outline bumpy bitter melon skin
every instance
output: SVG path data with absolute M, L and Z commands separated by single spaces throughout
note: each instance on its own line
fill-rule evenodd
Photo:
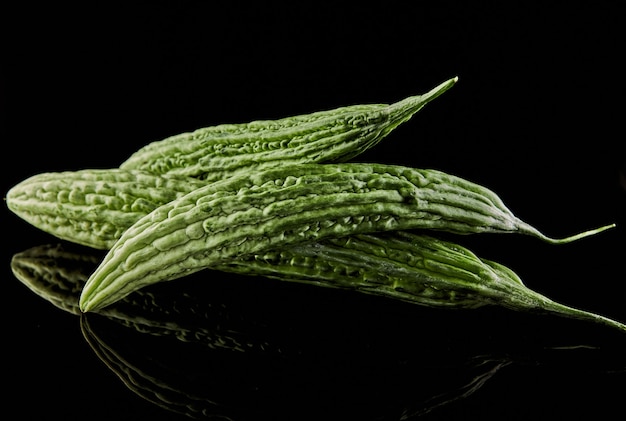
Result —
M 21 218 L 36 227 L 61 239 L 98 249 L 109 250 L 125 230 L 141 217 L 162 205 L 204 185 L 204 182 L 195 179 L 158 175 L 136 170 L 106 169 L 87 169 L 85 170 L 41 173 L 28 178 L 19 183 L 9 190 L 6 196 L 6 202 L 9 209 Z
M 318 242 L 297 245 L 235 259 L 213 268 L 219 271 L 270 278 L 318 287 L 339 288 L 425 306 L 453 309 L 497 305 L 517 311 L 544 312 L 601 323 L 626 331 L 625 325 L 602 316 L 560 304 L 526 287 L 515 273 L 507 267 L 481 258 L 463 246 L 426 235 L 402 231 L 324 239 Z M 171 289 L 141 289 L 98 311 L 99 315 L 143 333 L 172 336 L 184 341 L 200 342 L 212 348 L 225 348 L 238 351 L 267 350 L 273 348 L 269 342 L 250 342 L 231 328 L 226 331 L 210 326 L 218 326 L 222 309 L 207 302 L 202 292 L 198 295 L 188 288 Z M 33 292 L 64 311 L 81 316 L 79 297 L 85 283 L 102 258 L 102 251 L 59 244 L 45 244 L 15 254 L 11 260 L 11 268 L 16 277 Z M 250 320 L 251 325 L 243 324 L 242 328 L 257 326 Z
M 148 284 L 179 278 L 185 275 L 244 255 L 327 238 L 366 233 L 408 229 L 432 229 L 464 234 L 485 232 L 522 233 L 541 236 L 536 230 L 517 218 L 494 193 L 484 187 L 440 171 L 416 169 L 393 165 L 345 163 L 299 165 L 256 172 L 207 185 L 154 210 L 125 231 L 87 283 L 81 297 L 81 310 L 87 311 L 111 304 L 131 292 Z
M 347 289 L 433 307 L 460 308 L 475 308 L 492 304 L 500 305 L 511 299 L 522 283 L 518 276 L 502 276 L 503 272 L 495 270 L 469 250 L 456 244 L 429 236 L 405 231 L 394 231 L 381 233 L 353 235 L 291 246 L 256 254 L 252 254 L 217 265 L 214 269 L 254 276 L 260 276 L 332 288 Z
M 463 246 L 427 235 L 404 231 L 393 231 L 383 233 L 365 234 L 336 238 L 327 238 L 317 242 L 297 245 L 246 256 L 218 265 L 215 269 L 249 275 L 266 277 L 324 287 L 346 289 L 430 307 L 457 309 L 462 308 L 472 309 L 488 305 L 500 306 L 511 310 L 535 313 L 546 313 L 603 324 L 626 332 L 626 324 L 589 311 L 582 310 L 557 302 L 526 286 L 515 272 L 502 264 L 481 258 Z
M 351 158 L 370 148 L 398 125 L 407 120 L 425 105 L 454 85 L 456 77 L 443 83 L 424 95 L 411 97 L 390 106 L 377 104 L 352 106 L 271 121 L 256 121 L 244 124 L 227 124 L 200 129 L 192 133 L 185 133 L 147 145 L 134 154 L 117 169 L 86 170 L 42 173 L 24 180 L 9 191 L 6 198 L 9 209 L 34 226 L 61 239 L 99 249 L 110 249 L 124 231 L 141 217 L 158 207 L 204 184 L 199 179 L 209 182 L 230 178 L 235 174 L 284 165 L 289 163 L 312 162 L 322 163 Z
M 187 133 L 182 133 L 148 144 L 134 153 L 119 166 L 123 169 L 138 169 L 160 174 L 171 174 L 195 177 L 211 181 L 216 181 L 252 170 L 259 170 L 278 165 L 286 165 L 302 163 L 345 162 L 377 144 L 398 126 L 407 121 L 427 104 L 452 87 L 458 81 L 456 77 L 444 82 L 423 95 L 412 96 L 392 104 L 370 104 L 347 106 L 330 110 L 272 120 L 262 120 L 238 124 L 224 124 L 203 128 Z

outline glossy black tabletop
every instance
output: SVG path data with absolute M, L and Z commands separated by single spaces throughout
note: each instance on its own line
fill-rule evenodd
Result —
M 484 5 L 397 6 L 380 4 L 345 9 L 330 5 L 216 7 L 201 1 L 109 3 L 105 7 L 15 6 L 4 13 L 0 100 L 4 191 L 35 173 L 119 166 L 132 152 L 152 141 L 211 125 L 273 119 L 354 104 L 389 103 L 423 92 L 456 75 L 459 83 L 354 161 L 380 162 L 445 171 L 491 188 L 517 216 L 555 238 L 616 222 L 615 228 L 569 244 L 553 245 L 524 235 L 446 235 L 483 257 L 511 267 L 529 287 L 557 301 L 626 323 L 626 143 L 622 138 L 623 27 L 618 9 L 595 4 L 560 7 Z M 136 300 L 142 310 L 121 308 L 116 314 L 81 314 L 37 294 L 15 276 L 17 254 L 41 255 L 58 246 L 68 257 L 47 263 L 59 277 L 88 277 L 104 253 L 64 242 L 29 225 L 5 207 L 3 211 L 3 411 L 13 419 L 168 420 L 373 420 L 530 419 L 613 419 L 622 412 L 626 380 L 626 333 L 599 324 L 490 306 L 472 310 L 433 309 L 360 293 L 206 270 L 183 279 L 149 287 Z M 67 304 L 77 292 L 62 291 Z

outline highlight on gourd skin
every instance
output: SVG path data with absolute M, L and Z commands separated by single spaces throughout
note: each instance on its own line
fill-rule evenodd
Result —
M 421 304 L 450 307 L 475 306 L 495 302 L 517 310 L 543 310 L 606 324 L 624 330 L 622 323 L 556 303 L 525 287 L 519 278 L 502 264 L 479 259 L 461 245 L 443 243 L 433 236 L 443 231 L 459 235 L 493 233 L 529 235 L 552 244 L 570 243 L 615 227 L 613 223 L 560 239 L 547 236 L 509 210 L 492 190 L 442 171 L 354 161 L 361 153 L 376 146 L 427 105 L 457 83 L 456 76 L 426 92 L 389 104 L 360 104 L 273 120 L 211 126 L 148 143 L 120 164 L 110 169 L 38 174 L 16 185 L 7 193 L 6 206 L 25 221 L 61 239 L 108 251 L 85 285 L 80 298 L 80 311 L 100 311 L 147 285 L 177 279 L 206 268 L 277 277 L 288 281 L 301 277 L 315 284 L 331 284 Z M 257 260 L 251 257 L 282 253 L 296 259 L 310 253 L 308 246 L 327 251 L 324 264 L 310 255 L 306 261 L 321 267 L 339 256 L 351 256 L 357 267 L 343 267 L 347 274 L 369 265 L 369 276 L 381 276 L 391 283 L 376 288 L 356 279 L 329 277 L 327 273 L 307 267 L 289 265 L 280 259 Z M 430 234 L 422 239 L 412 238 L 412 258 L 427 266 L 404 273 L 396 262 L 376 258 L 366 249 L 350 248 L 359 243 L 356 236 L 380 236 L 382 247 L 397 247 L 402 232 L 416 229 Z M 454 294 L 433 300 L 432 290 L 414 280 L 421 278 Z M 431 247 L 438 248 L 441 259 L 418 258 Z M 468 266 L 473 269 L 469 281 L 458 274 Z M 275 181 L 290 178 L 290 186 Z M 496 288 L 498 282 L 507 286 L 503 292 Z

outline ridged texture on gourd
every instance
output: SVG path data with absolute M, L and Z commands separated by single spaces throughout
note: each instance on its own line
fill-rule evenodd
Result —
M 271 169 L 207 185 L 156 209 L 129 228 L 112 248 L 86 285 L 81 297 L 81 308 L 86 312 L 112 303 L 144 285 L 174 279 L 233 258 L 300 243 L 354 234 L 417 228 L 441 230 L 464 234 L 484 232 L 519 232 L 534 234 L 533 228 L 516 218 L 490 190 L 452 175 L 433 170 L 420 170 L 393 165 L 348 163 L 344 164 L 313 164 Z
M 457 244 L 428 236 L 402 231 L 394 231 L 385 233 L 356 235 L 338 238 L 329 238 L 310 244 L 299 244 L 273 251 L 244 256 L 217 266 L 216 269 L 249 275 L 258 275 L 284 280 L 326 287 L 348 289 L 432 307 L 455 308 L 475 308 L 487 305 L 495 305 L 518 311 L 554 314 L 558 316 L 596 322 L 626 332 L 625 324 L 601 315 L 561 304 L 527 287 L 513 270 L 499 263 L 480 258 L 468 249 Z
M 408 120 L 428 103 L 453 86 L 458 81 L 456 77 L 439 85 L 426 94 L 410 97 L 390 105 L 384 104 L 356 105 L 273 120 L 263 120 L 240 124 L 223 124 L 199 129 L 192 132 L 179 134 L 148 144 L 131 155 L 119 168 L 125 169 L 140 169 L 159 174 L 166 173 L 200 178 L 210 181 L 217 181 L 243 172 L 276 166 L 301 163 L 344 162 L 372 147 L 398 126 Z
M 299 244 L 257 254 L 252 254 L 217 265 L 214 269 L 248 275 L 255 275 L 326 287 L 355 290 L 365 293 L 384 296 L 426 306 L 460 308 L 474 308 L 492 304 L 500 305 L 517 293 L 523 282 L 514 274 L 506 274 L 482 260 L 469 250 L 456 244 L 431 237 L 404 231 L 395 231 L 386 233 L 354 235 L 337 238 L 328 238 L 315 243 Z
M 85 170 L 41 173 L 28 178 L 19 183 L 9 190 L 6 197 L 6 202 L 9 209 L 21 218 L 38 228 L 61 239 L 99 249 L 110 249 L 124 231 L 139 219 L 165 203 L 169 202 L 205 184 L 202 180 L 158 175 L 136 170 L 106 169 L 89 169 Z

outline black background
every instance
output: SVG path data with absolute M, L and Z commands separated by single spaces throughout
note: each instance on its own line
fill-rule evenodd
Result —
M 480 255 L 512 267 L 529 286 L 561 302 L 626 321 L 626 270 L 625 261 L 626 191 L 619 174 L 626 164 L 626 149 L 623 137 L 623 16 L 614 2 L 552 2 L 548 5 L 510 2 L 447 2 L 361 3 L 349 8 L 332 3 L 218 6 L 204 1 L 110 2 L 95 6 L 54 4 L 3 6 L 0 99 L 4 192 L 23 179 L 40 172 L 116 167 L 134 151 L 149 142 L 204 126 L 283 117 L 358 103 L 388 103 L 423 92 L 456 75 L 459 83 L 358 159 L 438 169 L 478 182 L 496 191 L 512 211 L 550 236 L 561 237 L 616 221 L 618 228 L 568 245 L 552 246 L 531 238 L 491 236 L 463 238 L 464 243 Z M 135 419 L 139 416 L 168 419 L 170 414 L 134 395 L 97 359 L 82 337 L 77 319 L 32 294 L 13 277 L 9 265 L 11 255 L 27 248 L 56 240 L 21 221 L 5 208 L 2 218 L 4 238 L 2 293 L 4 376 L 3 411 L 17 410 L 24 420 L 49 415 L 72 419 Z M 429 414 L 423 419 L 458 419 L 468 415 L 485 419 L 533 419 L 540 413 L 579 419 L 592 415 L 609 420 L 622 414 L 626 361 L 620 360 L 602 370 L 587 370 L 598 358 L 583 356 L 583 361 L 572 358 L 557 368 L 508 366 L 470 396 Z M 560 343 L 611 346 L 614 341 L 623 347 L 623 339 L 608 332 L 590 330 L 578 338 L 579 325 L 551 321 L 559 331 Z M 492 339 L 525 325 L 527 338 L 542 321 L 497 310 L 480 321 L 493 324 Z M 417 329 L 400 333 L 422 340 L 420 324 L 437 325 L 437 313 L 410 313 Z M 313 293 L 291 298 L 321 300 L 333 294 Z M 349 295 L 340 295 L 350 305 L 362 310 L 364 304 Z M 324 302 L 307 302 L 323 312 Z

